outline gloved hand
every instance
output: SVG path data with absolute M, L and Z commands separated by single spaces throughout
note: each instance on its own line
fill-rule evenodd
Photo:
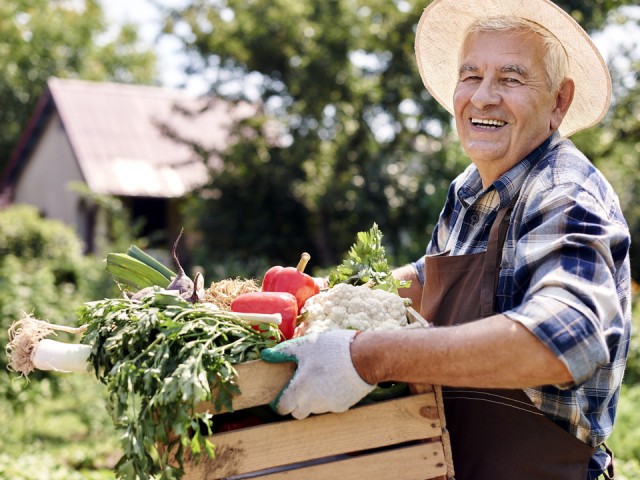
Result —
M 343 412 L 360 400 L 376 387 L 363 381 L 356 371 L 351 359 L 350 346 L 357 332 L 350 330 L 334 330 L 301 337 L 281 343 L 274 347 L 262 351 L 261 356 L 264 361 L 272 363 L 295 362 L 299 365 L 288 385 L 284 388 L 271 404 L 272 408 L 281 414 L 291 413 L 295 418 L 302 419 L 312 413 Z

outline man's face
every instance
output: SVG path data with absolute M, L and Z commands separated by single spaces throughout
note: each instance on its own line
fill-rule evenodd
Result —
M 463 147 L 480 171 L 485 187 L 521 160 L 548 137 L 559 125 L 561 118 L 557 118 L 556 99 L 549 90 L 544 62 L 544 50 L 538 35 L 518 31 L 508 32 L 482 32 L 467 39 L 462 50 L 459 78 L 454 94 L 454 107 L 457 130 Z

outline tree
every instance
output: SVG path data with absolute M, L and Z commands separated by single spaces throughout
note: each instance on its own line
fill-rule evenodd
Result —
M 185 8 L 167 11 L 165 31 L 180 39 L 193 62 L 190 68 L 213 76 L 210 93 L 230 99 L 258 100 L 265 112 L 277 118 L 281 142 L 269 142 L 266 133 L 272 125 L 264 118 L 253 118 L 241 127 L 256 133 L 224 154 L 224 170 L 214 173 L 213 181 L 191 208 L 199 222 L 209 260 L 219 262 L 230 256 L 247 259 L 259 253 L 275 261 L 293 262 L 302 250 L 309 250 L 321 266 L 335 264 L 354 239 L 355 232 L 369 228 L 375 220 L 385 234 L 385 243 L 395 263 L 408 261 L 422 254 L 442 204 L 448 182 L 468 163 L 455 141 L 450 118 L 425 91 L 416 68 L 413 49 L 416 24 L 426 3 L 412 0 L 328 0 L 320 3 L 307 0 L 229 0 L 222 2 L 196 0 Z M 632 2 L 568 2 L 557 2 L 590 30 L 601 26 L 611 9 Z
M 413 51 L 413 30 L 422 5 L 381 1 L 337 1 L 317 2 L 282 0 L 276 2 L 235 0 L 220 6 L 207 2 L 194 2 L 184 10 L 169 12 L 166 31 L 189 31 L 181 40 L 194 59 L 206 59 L 220 74 L 210 87 L 213 94 L 240 100 L 250 89 L 228 90 L 232 84 L 248 85 L 257 77 L 260 102 L 268 113 L 277 117 L 284 143 L 270 143 L 261 134 L 226 153 L 224 170 L 216 173 L 209 194 L 215 201 L 201 203 L 202 229 L 211 240 L 208 251 L 234 252 L 242 258 L 258 252 L 274 260 L 292 263 L 302 250 L 310 250 L 317 264 L 335 264 L 354 239 L 356 231 L 368 229 L 375 220 L 383 230 L 391 253 L 407 252 L 417 257 L 438 214 L 445 186 L 458 168 L 456 155 L 444 147 L 450 127 L 448 117 L 425 92 L 415 66 Z M 265 128 L 265 122 L 254 118 L 249 126 L 255 129 Z
M 6 165 L 22 131 L 25 127 L 38 99 L 45 89 L 47 79 L 52 76 L 81 78 L 91 80 L 151 83 L 155 75 L 154 69 L 155 55 L 149 51 L 139 51 L 137 44 L 137 32 L 133 26 L 124 26 L 113 40 L 106 41 L 104 35 L 108 27 L 98 0 L 67 1 L 63 0 L 12 0 L 0 2 L 0 105 L 0 172 Z
M 608 178 L 618 194 L 628 224 L 632 233 L 632 239 L 636 239 L 640 231 L 640 154 L 640 83 L 639 79 L 640 65 L 640 34 L 636 40 L 620 51 L 617 61 L 611 62 L 610 67 L 614 87 L 612 107 L 604 121 L 599 127 L 576 135 L 573 140 Z M 630 9 L 612 10 L 607 18 L 607 25 L 624 25 L 635 24 L 637 29 L 640 19 L 640 12 L 636 11 L 634 17 Z M 640 245 L 632 240 L 631 249 L 631 262 L 632 274 L 636 282 L 640 281 Z

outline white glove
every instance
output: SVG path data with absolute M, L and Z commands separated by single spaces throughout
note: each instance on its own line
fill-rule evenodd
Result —
M 297 419 L 302 419 L 312 413 L 343 412 L 363 398 L 374 389 L 375 385 L 368 384 L 359 376 L 351 360 L 350 346 L 356 334 L 354 330 L 334 330 L 309 335 L 280 343 L 275 347 L 263 350 L 261 356 L 264 361 L 272 363 L 295 362 L 299 364 L 291 380 L 271 404 L 272 408 L 282 415 L 290 413 Z

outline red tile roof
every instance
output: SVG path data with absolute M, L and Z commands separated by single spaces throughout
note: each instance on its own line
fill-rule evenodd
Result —
M 247 105 L 233 106 L 220 99 L 196 99 L 179 90 L 148 86 L 51 78 L 48 83 L 50 93 L 88 186 L 94 192 L 114 195 L 160 197 L 178 197 L 207 182 L 208 172 L 202 160 L 188 143 L 180 142 L 163 133 L 162 125 L 187 142 L 194 142 L 208 149 L 223 150 L 230 140 L 229 131 L 235 118 L 252 116 L 256 106 Z M 190 116 L 182 113 L 178 107 L 193 111 L 204 106 L 207 101 L 211 103 L 205 113 Z M 218 160 L 214 154 L 209 161 L 214 168 Z

